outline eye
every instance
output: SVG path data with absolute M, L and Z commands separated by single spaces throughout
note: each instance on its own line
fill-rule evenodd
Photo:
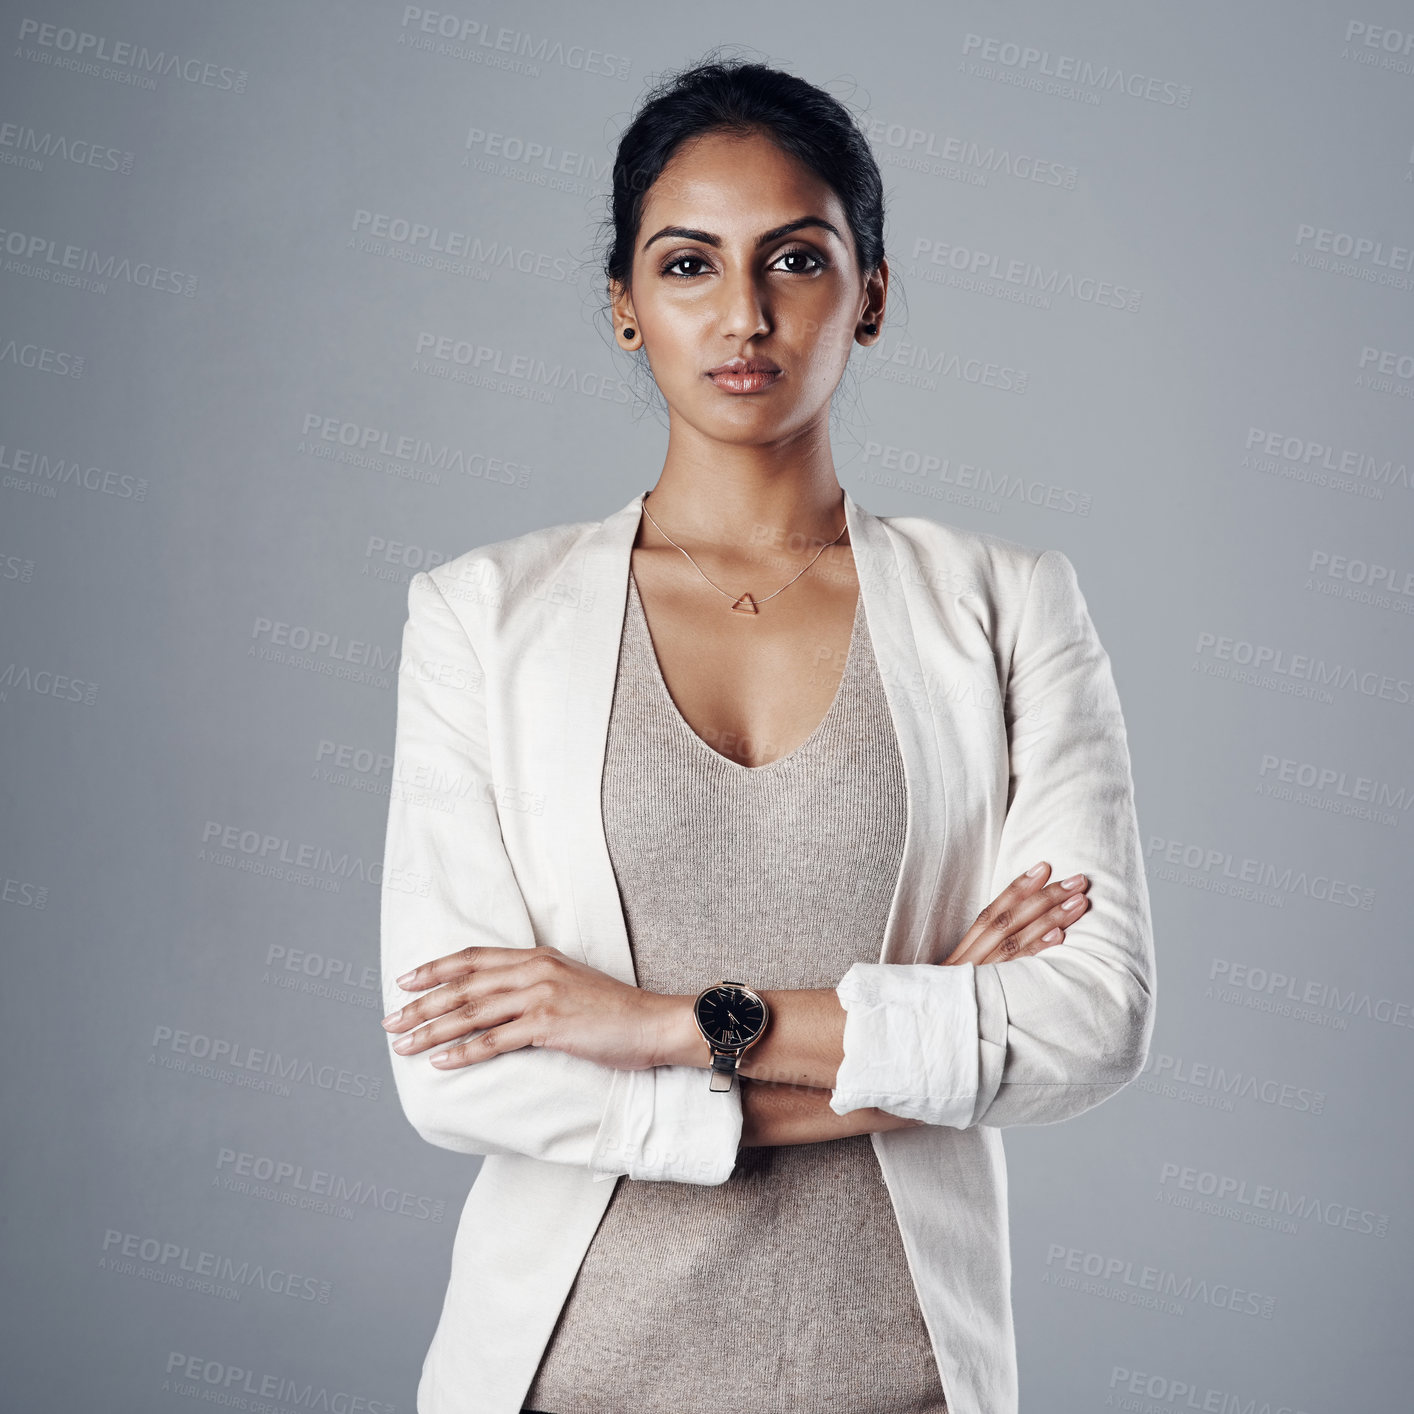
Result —
M 708 264 L 707 258 L 697 253 L 686 252 L 670 256 L 660 267 L 660 274 L 671 279 L 688 280 L 696 278 Z M 814 275 L 829 267 L 829 262 L 809 248 L 795 247 L 782 252 L 773 260 L 771 268 L 776 268 L 784 261 L 811 262 L 803 267 L 799 264 L 784 271 L 788 274 Z
M 813 267 L 804 269 L 800 268 L 789 270 L 785 273 L 800 274 L 813 274 L 828 267 L 828 262 L 811 250 L 806 248 L 792 248 L 781 253 L 773 264 L 790 259 L 802 259 L 814 262 Z
M 684 274 L 675 272 L 675 267 L 686 264 L 706 265 L 705 258 L 700 255 L 691 253 L 684 253 L 672 257 L 660 267 L 660 274 L 678 279 L 690 279 L 701 272 L 695 270 Z

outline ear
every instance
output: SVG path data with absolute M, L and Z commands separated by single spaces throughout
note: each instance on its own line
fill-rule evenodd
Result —
M 633 308 L 632 296 L 622 282 L 616 279 L 611 279 L 608 284 L 612 317 L 617 325 L 624 322 L 636 325 Z
M 642 337 L 634 312 L 631 294 L 619 280 L 611 279 L 608 285 L 611 307 L 610 311 L 615 341 L 617 345 L 626 349 L 635 349 L 642 346 Z M 626 332 L 631 329 L 633 333 L 631 337 L 626 337 Z
M 879 267 L 865 278 L 865 303 L 859 318 L 856 337 L 862 343 L 871 343 L 880 338 L 886 304 L 889 273 L 887 259 L 881 258 Z M 876 331 L 870 335 L 863 327 L 872 323 Z

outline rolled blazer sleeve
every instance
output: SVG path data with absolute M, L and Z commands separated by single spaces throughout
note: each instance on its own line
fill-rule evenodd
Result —
M 467 635 L 432 575 L 419 571 L 410 582 L 399 672 L 392 789 L 386 833 L 380 907 L 382 993 L 389 1013 L 422 994 L 404 992 L 395 979 L 421 964 L 470 946 L 531 948 L 538 941 L 502 837 L 490 760 L 484 672 Z M 468 1155 L 514 1154 L 589 1168 L 597 1180 L 619 1176 L 703 1184 L 725 1183 L 735 1165 L 742 1124 L 739 1086 L 730 1094 L 709 1092 L 705 1070 L 686 1065 L 622 1071 L 548 1048 L 525 1047 L 446 1072 L 431 1065 L 428 1051 L 405 1057 L 390 1049 L 397 1036 L 388 1032 L 388 1051 L 399 1102 L 416 1132 L 431 1144 Z
M 1048 549 L 1034 564 L 1004 691 L 1010 756 L 1009 800 L 986 902 L 1039 859 L 1051 860 L 1061 878 L 1080 871 L 1090 878 L 1090 907 L 1059 944 L 1033 956 L 991 964 L 853 964 L 836 990 L 846 1014 L 843 1056 L 830 1106 L 837 1114 L 868 1105 L 927 1123 L 955 1126 L 1057 1123 L 1095 1106 L 1134 1079 L 1145 1064 L 1153 1025 L 1155 970 L 1150 904 L 1138 827 L 1126 730 L 1108 656 L 1099 641 L 1072 565 L 1064 553 Z

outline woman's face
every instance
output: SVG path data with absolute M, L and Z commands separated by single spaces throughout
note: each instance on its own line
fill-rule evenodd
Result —
M 633 260 L 631 293 L 615 288 L 614 308 L 621 321 L 641 330 L 645 353 L 672 414 L 712 440 L 750 445 L 787 439 L 826 415 L 861 322 L 881 319 L 888 266 L 866 281 L 858 266 L 855 244 L 841 203 L 830 186 L 766 138 L 711 134 L 680 146 L 646 196 Z M 778 372 L 753 379 L 714 379 L 712 371 L 734 359 L 765 359 Z

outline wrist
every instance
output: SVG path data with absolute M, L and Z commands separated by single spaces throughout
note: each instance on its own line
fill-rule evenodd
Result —
M 684 1065 L 707 1069 L 711 1065 L 711 1054 L 694 1014 L 696 995 L 660 995 L 656 1065 Z

